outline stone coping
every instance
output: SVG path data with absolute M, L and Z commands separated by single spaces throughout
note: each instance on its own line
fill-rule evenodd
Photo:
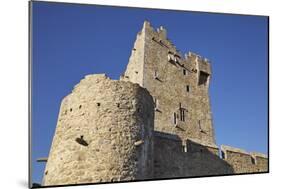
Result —
M 251 154 L 242 149 L 237 148 L 225 145 L 221 145 L 221 150 L 225 152 L 228 151 L 233 152 L 240 153 L 248 155 L 252 155 Z
M 158 131 L 154 131 L 154 136 L 159 137 L 160 137 L 176 141 L 181 142 L 183 141 L 176 135 L 162 132 Z M 207 147 L 214 148 L 218 149 L 218 146 L 215 144 L 207 143 L 197 139 L 191 138 L 187 138 L 184 140 L 188 140 L 197 144 L 200 145 Z
M 257 152 L 252 152 L 251 155 L 256 157 L 260 157 L 268 159 L 268 156 L 265 154 Z
M 215 144 L 211 143 L 207 143 L 198 139 L 191 138 L 187 138 L 187 140 L 189 140 L 200 145 L 212 148 L 216 148 L 216 149 L 220 148 Z
M 239 153 L 251 156 L 253 157 L 257 157 L 268 158 L 267 155 L 263 154 L 264 153 L 254 152 L 246 152 L 246 151 L 242 149 L 229 146 L 225 145 L 221 145 L 221 150 L 225 152 L 227 151 Z

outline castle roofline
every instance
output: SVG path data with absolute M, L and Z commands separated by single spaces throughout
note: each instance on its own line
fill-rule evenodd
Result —
M 250 155 L 251 154 L 245 151 L 245 150 L 229 146 L 225 145 L 221 145 L 221 150 L 225 152 L 227 151 L 239 153 Z
M 268 158 L 267 155 L 263 154 L 264 153 L 252 152 L 248 152 L 242 149 L 229 146 L 225 145 L 221 145 L 221 150 L 225 152 L 227 151 L 232 152 L 243 154 L 248 155 L 253 157 L 257 157 Z
M 178 54 L 186 60 L 191 57 L 195 58 L 200 61 L 207 62 L 205 63 L 210 63 L 210 60 L 206 58 L 201 56 L 198 54 L 194 52 L 189 51 L 185 53 L 180 53 L 182 52 L 178 49 L 176 47 L 171 40 L 167 38 L 167 30 L 162 26 L 161 26 L 158 28 L 154 28 L 151 23 L 147 20 L 145 20 L 143 24 L 142 32 L 143 31 L 145 31 L 145 29 L 153 30 L 156 34 L 157 33 L 160 38 L 165 40 L 169 42 L 176 50 L 177 54 Z M 182 56 L 183 55 L 185 56 Z

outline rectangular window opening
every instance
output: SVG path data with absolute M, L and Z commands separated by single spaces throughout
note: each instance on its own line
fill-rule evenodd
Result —
M 186 71 L 187 70 L 183 69 L 183 75 L 186 75 Z
M 182 111 L 180 108 L 180 120 L 182 121 L 183 120 Z
M 180 108 L 180 119 L 181 121 L 185 121 L 185 113 L 183 108 Z
M 208 73 L 201 71 L 200 70 L 199 77 L 199 83 L 197 84 L 206 86 L 208 81 L 209 75 Z
M 158 101 L 155 97 L 154 99 L 154 107 L 157 108 L 158 102 Z
M 198 124 L 199 130 L 201 133 L 203 130 L 201 126 L 201 120 L 198 120 Z
M 188 84 L 186 87 L 186 91 L 189 92 L 190 92 L 190 88 Z

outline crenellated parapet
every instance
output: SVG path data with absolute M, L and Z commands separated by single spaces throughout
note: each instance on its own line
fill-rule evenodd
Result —
M 261 172 L 267 172 L 268 170 L 268 159 L 266 155 L 259 153 L 250 153 L 245 151 L 245 150 L 228 146 L 222 145 L 221 148 L 222 154 L 222 158 L 232 166 L 234 170 L 234 173 L 242 173 Z
M 154 178 L 163 178 L 186 177 L 202 176 L 215 175 L 220 175 L 233 174 L 233 168 L 227 162 L 220 158 L 219 153 L 219 149 L 216 145 L 190 138 L 183 141 L 179 136 L 171 134 L 159 132 L 156 131 L 154 135 Z
M 268 172 L 268 159 L 266 155 L 259 153 L 249 153 L 242 149 L 222 145 L 220 149 L 217 145 L 190 138 L 183 140 L 176 135 L 158 132 L 155 132 L 154 137 L 154 172 L 155 178 L 162 178 L 183 177 L 196 176 L 219 175 L 223 175 L 245 173 Z

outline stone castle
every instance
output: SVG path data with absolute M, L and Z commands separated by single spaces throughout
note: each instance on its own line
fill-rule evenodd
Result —
M 124 181 L 204 176 L 262 172 L 268 172 L 268 158 L 264 154 L 256 153 L 248 153 L 243 150 L 227 146 L 218 147 L 216 143 L 208 90 L 212 73 L 209 60 L 194 53 L 181 54 L 167 37 L 167 32 L 162 26 L 155 31 L 149 22 L 145 21 L 142 29 L 137 35 L 125 73 L 117 80 L 112 80 L 104 74 L 88 75 L 75 86 L 72 92 L 62 100 L 56 129 L 44 174 L 42 185 L 57 185 Z

